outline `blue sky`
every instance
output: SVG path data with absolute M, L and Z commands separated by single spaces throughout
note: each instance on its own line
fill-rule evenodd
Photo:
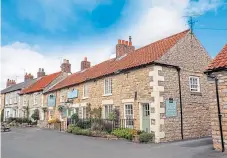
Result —
M 35 75 L 39 67 L 43 67 L 49 73 L 59 70 L 60 61 L 64 58 L 71 59 L 73 73 L 79 69 L 80 62 L 86 55 L 93 65 L 106 59 L 114 54 L 116 44 L 118 39 L 128 39 L 128 36 L 132 35 L 133 44 L 138 48 L 159 39 L 184 30 L 189 27 L 186 16 L 191 15 L 197 15 L 194 19 L 196 22 L 194 26 L 194 32 L 203 45 L 213 58 L 227 42 L 227 30 L 217 30 L 220 29 L 227 29 L 227 0 L 221 0 L 139 0 L 55 0 L 2 0 L 2 41 L 1 39 L 2 54 L 1 58 L 2 68 L 9 70 L 4 72 L 3 71 L 1 85 L 8 78 L 16 79 L 22 82 L 24 72 L 31 72 Z

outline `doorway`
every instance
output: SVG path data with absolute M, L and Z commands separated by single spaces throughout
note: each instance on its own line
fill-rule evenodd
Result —
M 146 132 L 150 132 L 150 107 L 149 103 L 142 103 L 142 130 Z

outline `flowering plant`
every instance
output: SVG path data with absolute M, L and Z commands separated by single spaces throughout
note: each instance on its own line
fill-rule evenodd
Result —
M 48 122 L 49 124 L 56 123 L 60 123 L 60 120 L 57 118 L 51 118 L 53 119 L 49 119 Z

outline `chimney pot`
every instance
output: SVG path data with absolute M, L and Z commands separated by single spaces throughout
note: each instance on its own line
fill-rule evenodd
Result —
M 118 43 L 119 44 L 121 44 L 121 40 L 119 38 Z
M 126 45 L 128 46 L 129 44 L 128 43 L 130 42 L 126 41 Z
M 60 67 L 61 67 L 61 71 L 63 72 L 70 73 L 71 71 L 71 63 L 70 65 L 69 60 L 64 59 L 63 62 Z
M 81 63 L 81 71 L 85 69 L 90 68 L 90 63 L 91 62 L 87 61 L 87 57 L 85 57 L 83 62 L 82 60 Z
M 122 44 L 125 44 L 125 40 L 122 40 Z

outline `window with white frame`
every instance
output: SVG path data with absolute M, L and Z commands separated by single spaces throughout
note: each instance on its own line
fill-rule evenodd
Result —
M 110 105 L 104 105 L 104 118 L 107 119 L 109 118 L 109 114 L 111 113 L 113 109 L 113 105 L 109 104 Z
M 189 84 L 191 93 L 192 92 L 200 92 L 200 84 L 199 77 L 194 76 L 190 76 L 189 79 Z
M 10 96 L 6 95 L 6 101 L 5 102 L 7 106 L 9 103 L 9 97 Z
M 126 128 L 133 128 L 134 121 L 133 120 L 133 105 L 131 104 L 125 104 L 125 122 Z
M 83 97 L 86 98 L 88 97 L 88 85 L 86 84 L 84 84 L 83 89 Z
M 112 79 L 110 78 L 106 79 L 104 81 L 104 93 L 105 95 L 112 94 Z

